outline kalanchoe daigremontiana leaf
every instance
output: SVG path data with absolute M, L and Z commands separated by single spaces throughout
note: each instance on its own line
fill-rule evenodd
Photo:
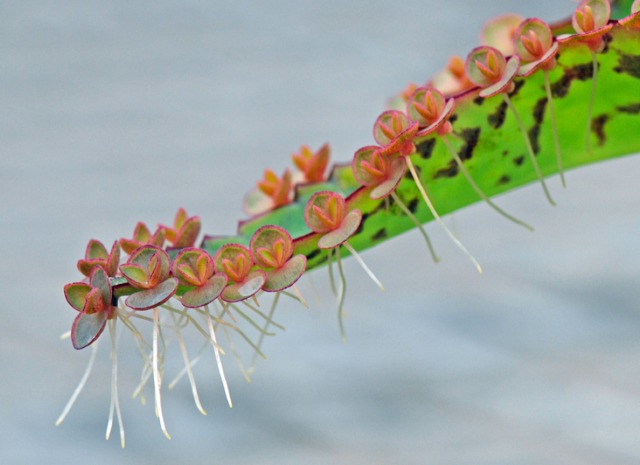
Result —
M 78 270 L 84 275 L 89 277 L 94 267 L 99 266 L 103 268 L 110 277 L 114 277 L 117 273 L 120 257 L 120 248 L 117 241 L 115 241 L 109 253 L 100 241 L 93 239 L 89 241 L 86 249 L 84 259 L 79 260 L 77 264 Z
M 292 238 L 286 230 L 277 226 L 268 225 L 258 229 L 252 237 L 250 244 L 250 250 L 254 263 L 265 272 L 266 280 L 262 289 L 267 292 L 276 292 L 291 287 L 302 275 L 306 268 L 307 258 L 301 254 L 293 256 L 294 247 Z
M 179 248 L 192 247 L 195 243 L 201 228 L 201 219 L 197 216 L 189 217 L 186 211 L 182 208 L 180 208 L 175 217 L 173 227 L 163 226 L 167 239 L 174 247 Z
M 116 310 L 112 305 L 112 292 L 107 273 L 101 266 L 95 266 L 92 271 L 88 283 L 78 282 L 67 284 L 64 289 L 65 297 L 69 304 L 79 312 L 72 325 L 71 332 L 71 340 L 75 349 L 82 349 L 93 343 L 100 335 L 104 329 L 107 320 L 114 317 Z
M 165 230 L 161 227 L 157 228 L 153 235 L 150 232 L 149 228 L 143 222 L 138 222 L 134 230 L 133 237 L 132 239 L 124 238 L 119 239 L 119 243 L 122 249 L 126 254 L 130 254 L 139 247 L 145 245 L 152 245 L 162 247 L 165 241 Z
M 168 254 L 162 249 L 156 246 L 146 245 L 134 250 L 126 264 L 120 265 L 120 271 L 132 287 L 142 290 L 127 297 L 126 304 L 134 310 L 144 310 L 156 307 L 166 302 L 175 294 L 178 284 L 178 280 L 170 275 L 170 260 Z
M 254 263 L 252 259 L 250 251 L 245 247 L 239 244 L 227 244 L 220 248 L 213 258 L 215 265 L 216 272 L 225 274 L 228 278 L 229 282 L 222 292 L 221 298 L 227 302 L 237 302 L 251 297 L 261 290 L 266 281 L 266 276 L 264 271 L 260 270 L 254 270 Z
M 303 145 L 298 153 L 292 155 L 292 161 L 301 173 L 302 177 L 300 181 L 305 183 L 318 182 L 324 181 L 326 169 L 329 161 L 330 149 L 328 144 L 324 144 L 317 152 L 313 153 L 308 146 Z
M 180 298 L 181 302 L 185 307 L 194 308 L 206 306 L 218 298 L 227 283 L 227 276 L 224 274 L 215 274 L 215 267 L 212 257 L 200 249 L 196 248 L 184 248 L 176 257 L 173 264 L 173 274 L 178 280 L 180 285 L 190 287 Z

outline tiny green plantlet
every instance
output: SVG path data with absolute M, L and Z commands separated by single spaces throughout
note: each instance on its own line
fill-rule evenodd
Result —
M 532 182 L 539 183 L 548 202 L 555 206 L 547 181 L 556 173 L 565 187 L 565 170 L 640 151 L 640 1 L 582 0 L 570 20 L 550 25 L 539 19 L 507 15 L 489 24 L 481 45 L 470 52 L 465 61 L 454 56 L 444 70 L 422 85 L 409 85 L 375 121 L 372 144 L 357 149 L 350 162 L 329 167 L 330 148 L 326 143 L 316 151 L 304 145 L 292 157 L 294 169 L 286 168 L 280 178 L 271 169 L 243 201 L 249 219 L 240 222 L 236 237 L 207 235 L 198 243 L 202 221 L 180 208 L 171 226 L 158 226 L 153 232 L 143 223 L 136 224 L 132 237 L 117 240 L 109 250 L 98 240 L 91 240 L 77 266 L 84 279 L 64 286 L 65 299 L 76 312 L 69 335 L 74 349 L 92 348 L 88 368 L 56 423 L 63 422 L 89 377 L 105 327 L 111 339 L 111 401 L 106 435 L 109 439 L 115 414 L 124 448 L 124 425 L 118 399 L 116 328 L 127 328 L 142 357 L 141 381 L 134 394 L 142 398 L 145 387 L 152 379 L 155 409 L 163 433 L 170 438 L 162 411 L 165 355 L 175 340 L 185 366 L 168 387 L 187 375 L 197 410 L 206 415 L 198 395 L 193 367 L 204 355 L 190 358 L 184 340 L 186 328 L 203 338 L 203 347 L 211 346 L 228 405 L 232 405 L 222 359 L 231 354 L 248 380 L 260 358 L 265 338 L 284 328 L 273 318 L 282 295 L 309 306 L 295 284 L 305 272 L 327 265 L 331 285 L 338 302 L 338 324 L 345 338 L 344 311 L 347 283 L 341 259 L 351 254 L 378 287 L 383 286 L 360 257 L 360 252 L 415 227 L 422 233 L 434 263 L 440 260 L 423 225 L 435 220 L 481 272 L 479 264 L 446 226 L 440 217 L 481 200 L 516 226 L 532 230 L 532 226 L 500 208 L 492 197 Z M 247 368 L 234 340 L 247 344 L 252 358 Z M 576 115 L 586 115 L 586 138 L 583 124 L 575 125 Z M 266 313 L 260 304 L 269 298 L 271 303 Z M 338 271 L 339 286 L 334 278 L 334 265 Z

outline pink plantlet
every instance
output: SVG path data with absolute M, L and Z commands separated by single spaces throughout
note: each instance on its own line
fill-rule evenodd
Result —
M 165 232 L 167 240 L 171 243 L 173 247 L 179 248 L 192 247 L 195 243 L 201 228 L 201 219 L 197 216 L 189 217 L 185 209 L 180 208 L 175 217 L 173 227 L 166 226 L 162 226 Z
M 292 173 L 287 168 L 280 179 L 272 170 L 265 170 L 263 179 L 257 183 L 257 188 L 252 191 L 245 197 L 243 205 L 247 214 L 252 215 L 260 214 L 290 203 L 292 199 L 293 183 Z
M 550 27 L 543 21 L 536 18 L 524 20 L 515 32 L 514 43 L 515 50 L 521 60 L 521 64 L 518 75 L 524 77 L 528 76 L 538 70 L 542 70 L 543 74 L 550 116 L 558 169 L 563 187 L 567 187 L 562 165 L 562 161 L 558 136 L 555 113 L 549 78 L 549 73 L 556 65 L 556 57 L 559 45 L 554 39 Z
M 455 107 L 455 102 L 453 98 L 446 99 L 444 95 L 436 89 L 431 87 L 418 88 L 407 103 L 407 112 L 411 119 L 418 121 L 420 126 L 417 136 L 426 138 L 435 137 L 443 142 L 455 161 L 458 167 L 477 194 L 493 209 L 506 218 L 528 229 L 533 230 L 529 225 L 507 213 L 486 196 L 471 176 L 460 157 L 451 145 L 448 136 L 452 131 L 452 126 L 448 120 Z
M 454 96 L 474 87 L 474 85 L 468 78 L 465 71 L 465 64 L 463 59 L 458 56 L 453 56 L 449 61 L 446 68 L 435 75 L 428 83 L 429 86 L 434 87 L 447 96 Z
M 472 50 L 467 57 L 466 64 L 467 74 L 470 80 L 480 87 L 479 96 L 485 98 L 500 95 L 514 116 L 525 141 L 528 154 L 547 199 L 551 205 L 556 205 L 548 190 L 541 171 L 535 157 L 528 134 L 520 117 L 508 94 L 515 88 L 513 80 L 519 70 L 520 58 L 515 54 L 507 61 L 500 51 L 492 47 L 482 46 Z
M 90 274 L 89 283 L 78 282 L 67 284 L 64 288 L 65 297 L 68 303 L 79 312 L 72 325 L 71 334 L 71 340 L 75 349 L 80 350 L 95 342 L 104 329 L 107 320 L 115 317 L 116 311 L 112 304 L 112 291 L 107 273 L 101 266 L 95 266 Z
M 125 302 L 127 306 L 135 310 L 145 310 L 155 308 L 166 302 L 175 294 L 178 284 L 178 279 L 170 275 L 171 268 L 168 254 L 162 249 L 156 246 L 144 245 L 133 251 L 126 263 L 120 266 L 120 271 L 132 287 L 142 290 L 127 297 Z
M 121 447 L 125 447 L 125 437 L 117 390 L 117 362 L 115 324 L 115 318 L 118 314 L 118 310 L 112 305 L 112 291 L 108 275 L 102 267 L 96 266 L 92 271 L 88 283 L 75 283 L 67 284 L 64 289 L 66 299 L 72 307 L 80 312 L 73 323 L 71 331 L 71 338 L 74 348 L 81 349 L 93 344 L 98 338 L 108 323 L 112 349 L 111 357 L 112 365 L 111 404 L 107 432 L 107 440 L 111 431 L 114 409 L 117 414 L 121 440 Z M 56 422 L 56 426 L 63 422 L 86 383 L 92 370 L 97 353 L 96 344 L 93 348 L 87 368 L 78 385 Z
M 604 37 L 614 25 L 609 23 L 611 9 L 609 0 L 582 0 L 574 12 L 572 19 L 572 25 L 576 32 L 574 35 L 566 35 L 558 37 L 558 41 L 563 42 L 578 42 L 583 44 L 590 49 L 592 57 L 592 88 L 589 105 L 587 111 L 587 124 L 585 146 L 588 153 L 591 153 L 591 138 L 592 114 L 597 86 L 598 69 L 597 54 L 605 48 Z
M 381 150 L 383 154 L 388 155 L 394 154 L 407 155 L 415 152 L 415 148 L 413 140 L 418 130 L 418 123 L 410 120 L 407 115 L 400 111 L 396 110 L 389 110 L 382 113 L 377 119 L 374 125 L 373 132 L 375 141 L 381 146 Z
M 254 263 L 250 251 L 246 247 L 239 244 L 230 243 L 223 246 L 217 251 L 213 258 L 215 266 L 216 272 L 225 274 L 228 278 L 228 282 L 221 295 L 222 300 L 229 303 L 242 301 L 253 296 L 262 289 L 266 281 L 266 275 L 264 271 L 259 269 L 254 269 Z
M 631 14 L 628 16 L 619 20 L 619 23 L 629 28 L 640 28 L 640 0 L 635 0 L 631 7 Z
M 303 254 L 293 255 L 294 249 L 293 241 L 289 233 L 281 227 L 271 225 L 267 225 L 258 229 L 253 235 L 250 242 L 250 250 L 253 262 L 265 272 L 266 280 L 262 289 L 267 292 L 277 292 L 294 286 L 306 269 L 307 259 Z
M 113 245 L 109 253 L 100 241 L 93 239 L 87 245 L 84 258 L 77 262 L 77 268 L 85 276 L 89 277 L 94 267 L 98 266 L 103 268 L 109 277 L 113 277 L 117 274 L 120 257 L 120 248 L 116 240 Z
M 365 146 L 356 151 L 352 163 L 352 169 L 355 178 L 361 185 L 371 188 L 370 198 L 376 200 L 386 198 L 390 195 L 399 207 L 412 221 L 418 228 L 426 242 L 433 260 L 438 263 L 439 258 L 435 252 L 430 239 L 423 226 L 397 194 L 395 190 L 407 171 L 407 165 L 406 158 L 401 156 L 392 157 L 383 154 L 378 146 Z
M 513 44 L 513 38 L 516 30 L 520 24 L 524 19 L 521 15 L 509 13 L 498 16 L 486 22 L 481 33 L 481 44 L 493 47 L 497 49 L 505 55 L 511 55 L 515 52 Z
M 318 241 L 318 248 L 327 250 L 329 262 L 334 251 L 336 255 L 336 261 L 340 278 L 340 287 L 338 293 L 338 316 L 343 342 L 346 338 L 343 321 L 344 312 L 343 307 L 346 290 L 346 280 L 343 272 L 339 249 L 342 244 L 353 256 L 368 275 L 380 289 L 384 290 L 383 285 L 368 267 L 358 253 L 347 241 L 357 230 L 362 220 L 361 211 L 356 209 L 348 211 L 345 199 L 338 193 L 327 191 L 320 191 L 312 195 L 305 207 L 304 218 L 307 225 L 311 231 L 321 235 Z M 332 289 L 335 287 L 332 281 Z
M 218 298 L 227 283 L 227 275 L 223 274 L 215 274 L 215 267 L 212 257 L 202 250 L 197 248 L 189 248 L 181 249 L 173 263 L 173 275 L 178 279 L 179 285 L 192 288 L 184 293 L 180 299 L 183 306 L 190 308 L 195 308 L 202 307 L 209 304 Z
M 164 228 L 160 227 L 157 228 L 153 235 L 145 224 L 141 222 L 138 222 L 134 230 L 133 237 L 132 239 L 122 238 L 118 241 L 120 246 L 125 253 L 130 255 L 137 248 L 144 245 L 152 245 L 162 247 L 164 244 L 166 237 Z
M 308 146 L 303 145 L 298 153 L 292 155 L 292 160 L 294 164 L 298 169 L 302 175 L 301 182 L 310 183 L 325 181 L 325 174 L 330 156 L 330 148 L 328 144 L 324 144 L 315 154 Z
M 280 293 L 286 289 L 291 288 L 300 302 L 308 308 L 307 302 L 295 285 L 306 269 L 307 259 L 303 254 L 294 255 L 294 245 L 291 235 L 283 228 L 273 225 L 267 225 L 258 229 L 253 235 L 250 242 L 250 250 L 254 263 L 265 272 L 266 281 L 263 287 L 263 291 L 276 293 L 269 312 L 256 345 L 259 350 L 274 316 Z M 259 353 L 258 349 L 254 354 L 249 373 L 254 369 Z

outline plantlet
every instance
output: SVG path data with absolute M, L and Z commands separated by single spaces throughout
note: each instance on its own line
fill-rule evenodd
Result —
M 444 223 L 441 216 L 481 200 L 511 221 L 531 230 L 530 226 L 498 207 L 492 197 L 531 182 L 539 182 L 549 203 L 555 204 L 545 181 L 558 172 L 564 181 L 565 169 L 640 151 L 640 54 L 639 1 L 617 2 L 611 10 L 607 1 L 581 1 L 571 22 L 550 26 L 538 19 L 498 22 L 500 31 L 485 37 L 490 43 L 472 50 L 464 64 L 459 57 L 451 60 L 446 70 L 424 85 L 410 85 L 374 123 L 373 142 L 354 151 L 352 162 L 328 168 L 329 145 L 314 151 L 305 145 L 292 157 L 295 168 L 285 169 L 281 178 L 269 169 L 244 203 L 250 218 L 241 222 L 234 238 L 207 234 L 197 246 L 201 220 L 180 209 L 171 226 L 159 226 L 153 234 L 147 226 L 138 222 L 131 239 L 120 239 L 108 250 L 98 240 L 91 240 L 77 267 L 88 280 L 65 285 L 64 294 L 76 313 L 69 336 L 75 349 L 93 346 L 88 368 L 57 423 L 64 419 L 90 374 L 99 340 L 106 326 L 111 338 L 112 384 L 107 438 L 116 413 L 124 446 L 124 428 L 118 400 L 116 331 L 118 322 L 129 331 L 142 357 L 140 384 L 134 393 L 143 399 L 145 386 L 152 378 L 155 409 L 163 433 L 169 436 L 162 409 L 165 354 L 177 340 L 185 367 L 169 385 L 173 385 L 186 373 L 197 409 L 205 414 L 197 392 L 193 367 L 200 357 L 190 359 L 184 342 L 188 330 L 204 338 L 204 346 L 211 344 L 227 401 L 232 405 L 221 357 L 231 354 L 248 378 L 262 352 L 264 339 L 283 327 L 272 319 L 281 294 L 307 304 L 295 285 L 304 272 L 327 264 L 338 303 L 338 321 L 343 338 L 345 333 L 343 318 L 347 284 L 342 265 L 343 254 L 353 255 L 377 286 L 383 286 L 360 257 L 361 251 L 416 227 L 424 237 L 434 261 L 439 260 L 423 225 L 435 219 L 480 271 L 480 267 Z M 588 116 L 587 140 L 574 130 L 573 118 L 582 111 Z M 247 370 L 234 339 L 246 344 L 253 358 Z M 150 343 L 136 324 L 152 325 Z M 262 311 L 261 302 L 272 299 L 268 313 Z M 333 259 L 339 275 L 339 287 L 333 278 Z M 121 252 L 129 256 L 120 264 Z

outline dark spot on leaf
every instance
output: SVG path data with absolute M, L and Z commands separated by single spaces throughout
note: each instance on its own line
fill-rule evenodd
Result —
M 435 146 L 436 140 L 435 138 L 431 138 L 424 141 L 417 145 L 416 149 L 420 157 L 424 159 L 429 159 Z
M 508 107 L 507 103 L 503 101 L 498 106 L 495 112 L 489 115 L 487 119 L 490 126 L 496 129 L 500 128 L 504 122 L 506 114 L 507 107 Z
M 533 115 L 535 123 L 538 124 L 542 124 L 544 118 L 545 110 L 547 102 L 547 98 L 543 97 L 537 101 L 533 111 Z
M 525 159 L 525 158 L 524 154 L 513 159 L 514 164 L 517 166 L 521 166 L 523 163 Z
M 458 119 L 458 115 L 457 113 L 453 113 L 449 118 L 449 122 L 452 124 Z
M 506 157 L 507 156 L 509 152 L 507 150 L 503 150 L 502 155 L 504 157 Z
M 480 128 L 469 128 L 464 130 L 459 134 L 465 141 L 465 145 L 461 148 L 458 154 L 461 160 L 466 160 L 471 159 L 472 156 L 479 139 L 480 132 L 481 132 Z
M 618 61 L 618 66 L 614 68 L 614 71 L 618 73 L 626 73 L 635 78 L 640 78 L 640 55 L 633 55 L 621 54 Z
M 598 139 L 598 145 L 602 146 L 606 142 L 605 125 L 610 117 L 606 114 L 603 114 L 593 118 L 591 125 L 591 131 L 595 133 Z
M 506 184 L 510 182 L 510 178 L 508 175 L 504 175 L 500 177 L 497 182 L 497 185 L 501 185 Z
M 385 228 L 381 228 L 371 237 L 372 241 L 376 241 L 385 239 L 388 236 Z
M 536 124 L 528 131 L 528 135 L 534 154 L 538 154 L 540 150 L 539 138 L 540 130 L 540 125 Z
M 418 198 L 413 198 L 407 203 L 407 207 L 410 212 L 412 213 L 416 213 L 418 206 L 419 202 Z
M 570 68 L 566 68 L 562 77 L 557 81 L 551 85 L 552 96 L 558 98 L 562 98 L 566 96 L 570 90 L 571 82 L 575 79 L 583 81 L 592 78 L 593 72 L 593 65 L 590 63 L 577 65 Z
M 321 250 L 317 248 L 316 249 L 312 251 L 307 255 L 306 256 L 309 261 L 310 261 L 317 257 L 321 252 Z
M 438 170 L 433 177 L 436 179 L 443 177 L 450 178 L 455 177 L 458 173 L 459 169 L 457 164 L 455 160 L 451 160 L 447 166 Z
M 510 98 L 512 98 L 519 94 L 520 89 L 524 86 L 525 82 L 523 79 L 513 80 L 514 86 L 514 90 L 508 94 Z
M 473 101 L 473 103 L 479 106 L 481 106 L 484 102 L 485 99 L 482 97 L 476 97 Z
M 611 34 L 607 33 L 602 38 L 603 44 L 604 42 L 604 47 L 602 51 L 599 53 L 607 53 L 609 50 L 609 46 L 612 41 L 613 41 L 613 37 Z
M 618 106 L 617 109 L 621 112 L 631 114 L 636 114 L 640 113 L 640 103 L 634 103 L 636 104 L 631 104 L 624 106 Z

